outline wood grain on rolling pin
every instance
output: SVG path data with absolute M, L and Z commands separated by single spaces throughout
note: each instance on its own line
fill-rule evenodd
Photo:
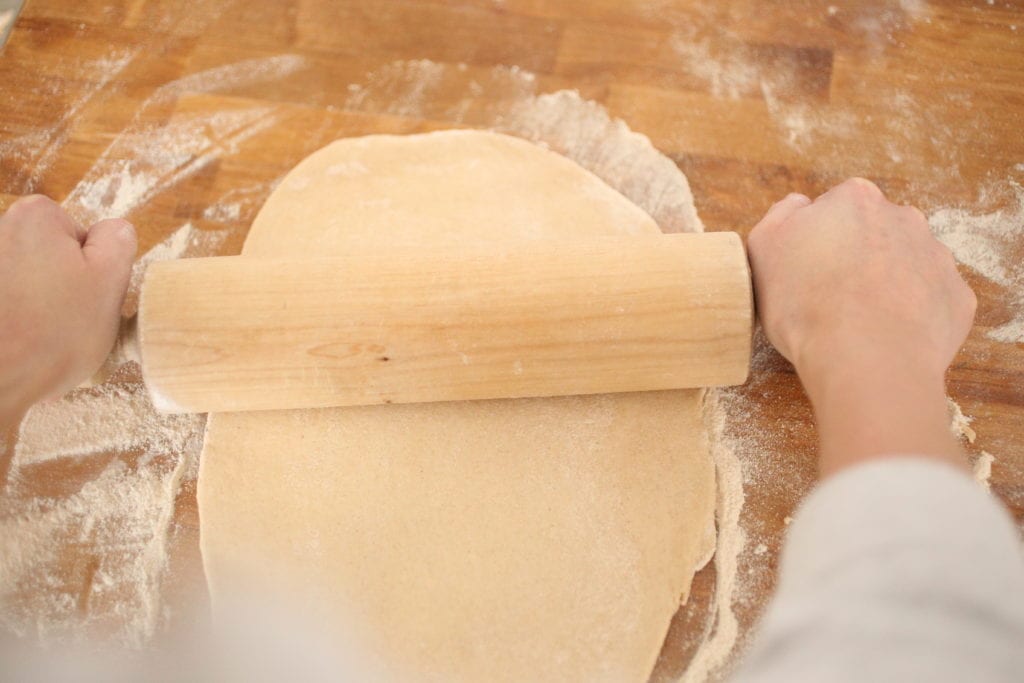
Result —
M 158 408 L 176 412 L 231 411 L 618 392 L 736 384 L 747 379 L 753 307 L 746 257 L 740 238 L 732 232 L 595 238 L 569 241 L 539 241 L 452 248 L 386 248 L 354 246 L 342 259 L 296 261 L 228 257 L 160 262 L 150 266 L 141 292 L 139 339 L 144 375 Z

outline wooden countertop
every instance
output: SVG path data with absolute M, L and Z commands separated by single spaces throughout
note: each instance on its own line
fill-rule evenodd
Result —
M 125 213 L 140 229 L 140 254 L 189 221 L 198 232 L 220 231 L 217 253 L 238 253 L 248 223 L 277 179 L 304 156 L 335 137 L 488 124 L 516 86 L 540 93 L 573 87 L 646 136 L 688 176 L 707 229 L 747 232 L 772 202 L 790 192 L 819 193 L 846 176 L 861 175 L 876 181 L 893 199 L 931 211 L 954 206 L 976 214 L 1015 207 L 1014 183 L 1024 179 L 1024 3 L 1013 1 L 822 2 L 568 0 L 554 3 L 537 0 L 203 0 L 28 0 L 0 57 L 0 207 L 29 192 L 65 199 L 83 221 L 109 210 Z M 742 629 L 748 628 L 769 595 L 784 522 L 814 480 L 814 435 L 810 412 L 791 368 L 774 353 L 762 348 L 755 360 L 755 381 L 737 392 L 756 440 L 759 480 L 746 486 L 745 528 L 757 530 L 758 553 L 745 560 L 750 590 L 735 607 Z M 996 342 L 985 334 L 1013 316 L 1014 294 L 971 271 L 965 274 L 981 298 L 976 327 L 949 375 L 949 393 L 973 421 L 972 458 L 984 450 L 994 455 L 991 487 L 1024 526 L 1024 356 L 1021 344 Z M 194 484 L 187 481 L 176 498 L 166 601 L 174 608 L 202 583 Z M 677 617 L 655 679 L 679 674 L 692 653 L 696 633 L 706 625 L 716 577 L 711 567 L 697 576 L 690 606 Z M 52 498 L 71 495 L 114 456 L 67 458 L 19 474 L 22 491 Z M 94 548 L 69 547 L 65 583 L 87 593 L 95 573 Z M 1019 240 L 1007 257 L 1022 262 L 1024 246 Z M 8 448 L 0 469 L 9 480 L 12 450 Z

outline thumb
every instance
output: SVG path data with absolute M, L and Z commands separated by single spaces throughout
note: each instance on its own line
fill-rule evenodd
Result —
M 137 247 L 137 240 L 135 230 L 131 223 L 121 219 L 108 219 L 96 223 L 88 230 L 82 251 L 88 266 L 94 274 L 102 294 L 116 300 L 119 306 L 127 288 Z

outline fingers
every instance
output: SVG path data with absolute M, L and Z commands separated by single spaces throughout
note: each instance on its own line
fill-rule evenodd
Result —
M 751 233 L 752 238 L 755 232 L 770 230 L 786 221 L 797 209 L 805 207 L 812 203 L 810 199 L 805 195 L 797 193 L 792 193 L 773 205 L 761 220 L 755 227 Z
M 89 230 L 82 248 L 82 252 L 88 266 L 93 273 L 100 289 L 100 295 L 111 301 L 116 301 L 118 308 L 128 286 L 137 243 L 134 227 L 126 221 L 118 219 L 108 219 L 95 224 Z

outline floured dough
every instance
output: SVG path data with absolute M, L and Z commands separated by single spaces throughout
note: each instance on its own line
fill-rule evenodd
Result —
M 211 415 L 201 461 L 199 492 L 202 553 L 216 614 L 233 588 L 242 585 L 293 592 L 296 608 L 341 624 L 381 677 L 400 680 L 467 681 L 644 681 L 652 669 L 670 622 L 696 570 L 713 548 L 714 472 L 702 423 L 700 390 L 593 396 Z M 250 257 L 331 255 L 355 240 L 387 248 L 394 243 L 479 243 L 503 238 L 651 232 L 659 229 L 649 216 L 591 174 L 562 157 L 516 138 L 475 131 L 451 131 L 405 137 L 375 136 L 337 141 L 298 164 L 268 199 L 252 226 L 242 253 Z

